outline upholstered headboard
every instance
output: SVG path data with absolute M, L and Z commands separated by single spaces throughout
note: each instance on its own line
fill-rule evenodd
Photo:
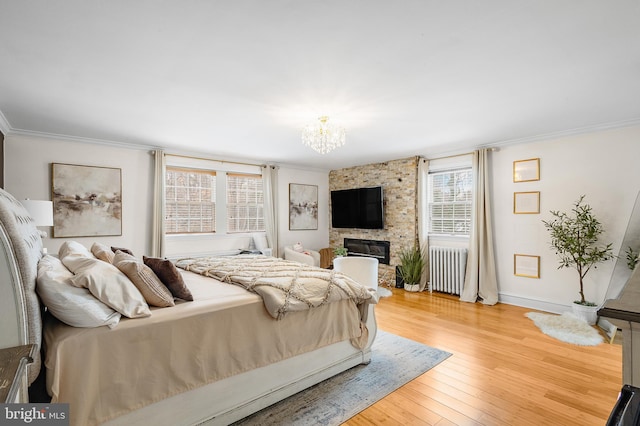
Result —
M 37 265 L 42 255 L 42 240 L 36 227 L 34 221 L 18 200 L 6 191 L 0 189 L 0 348 L 8 347 L 32 343 L 37 345 L 38 349 L 34 362 L 28 366 L 28 377 L 29 383 L 33 382 L 39 373 L 41 361 L 39 351 L 42 339 L 42 327 L 41 310 L 38 297 L 35 290 L 37 273 Z

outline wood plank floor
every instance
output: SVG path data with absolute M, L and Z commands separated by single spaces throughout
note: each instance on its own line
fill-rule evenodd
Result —
M 453 356 L 349 420 L 346 425 L 514 425 L 604 425 L 615 403 L 622 384 L 622 353 L 620 345 L 604 343 L 595 347 L 583 347 L 564 343 L 542 334 L 524 314 L 532 310 L 504 304 L 490 306 L 460 302 L 457 297 L 427 293 L 412 293 L 393 288 L 393 296 L 381 299 L 375 311 L 380 329 L 450 352 Z

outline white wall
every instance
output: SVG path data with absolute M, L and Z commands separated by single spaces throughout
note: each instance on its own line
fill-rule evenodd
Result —
M 67 140 L 28 136 L 10 135 L 5 138 L 5 189 L 19 199 L 51 200 L 51 163 L 62 163 L 122 168 L 123 214 L 123 227 L 122 236 L 77 238 L 52 238 L 52 229 L 47 230 L 50 235 L 43 242 L 50 253 L 56 253 L 65 240 L 72 239 L 80 242 L 89 248 L 95 240 L 110 245 L 130 248 L 138 256 L 150 253 L 151 244 L 153 171 L 154 158 L 150 150 L 109 145 L 91 144 Z M 312 171 L 280 167 L 278 182 L 279 204 L 279 239 L 281 248 L 299 241 L 307 248 L 316 249 L 328 246 L 328 172 Z M 289 183 L 318 185 L 319 210 L 318 229 L 305 231 L 288 231 L 288 197 Z M 181 254 L 223 251 L 250 247 L 251 234 L 232 235 L 220 235 L 215 238 L 199 236 L 188 237 L 181 241 L 168 241 L 169 248 Z
M 542 221 L 551 219 L 550 210 L 569 211 L 580 195 L 587 194 L 585 199 L 593 208 L 596 216 L 604 226 L 603 242 L 613 242 L 614 252 L 618 253 L 634 203 L 640 189 L 640 126 L 502 147 L 490 155 L 495 239 L 494 243 L 500 296 L 500 301 L 562 313 L 578 296 L 579 285 L 577 272 L 572 269 L 557 270 L 558 258 L 550 248 L 550 239 Z M 585 281 L 585 295 L 587 299 L 597 303 L 603 302 L 614 264 L 611 260 L 591 271 Z M 513 257 L 515 253 L 541 256 L 540 279 L 513 276 Z M 514 183 L 512 177 L 513 161 L 540 157 L 540 181 Z M 513 192 L 541 191 L 541 214 L 513 214 Z
M 297 242 L 301 242 L 304 248 L 316 250 L 329 246 L 329 176 L 328 172 L 320 171 L 312 171 L 280 167 L 278 176 L 279 210 L 280 214 L 278 223 L 279 229 L 279 249 L 282 256 L 283 246 L 292 245 Z M 289 203 L 289 183 L 312 185 L 318 185 L 318 230 L 289 230 L 288 201 Z
M 640 126 L 621 129 L 503 147 L 490 155 L 496 255 L 500 297 L 504 302 L 561 312 L 576 298 L 578 290 L 577 273 L 571 269 L 557 270 L 557 258 L 549 247 L 549 239 L 541 220 L 550 218 L 549 209 L 566 210 L 583 193 L 606 229 L 603 241 L 613 243 L 614 250 L 618 252 L 634 202 L 640 188 Z M 153 157 L 148 151 L 106 145 L 84 144 L 75 141 L 26 136 L 8 135 L 5 141 L 5 188 L 19 199 L 51 199 L 50 163 L 54 162 L 122 168 L 123 185 L 123 236 L 75 239 L 87 245 L 95 241 L 131 248 L 138 255 L 150 253 L 151 204 Z M 279 205 L 279 248 L 301 241 L 306 248 L 317 249 L 329 246 L 329 176 L 327 172 L 280 167 L 278 181 Z M 317 230 L 293 231 L 288 230 L 288 192 L 290 183 L 318 185 L 319 218 Z M 586 296 L 596 302 L 603 302 L 614 262 L 609 262 L 590 273 L 586 280 Z M 541 191 L 541 215 L 513 215 L 513 193 L 517 191 Z M 541 255 L 541 279 L 536 279 L 513 276 L 513 253 Z M 540 157 L 541 165 L 541 180 L 536 182 L 512 183 L 513 161 Z M 47 238 L 43 243 L 52 252 L 56 252 L 65 239 Z
M 78 238 L 52 238 L 52 229 L 47 230 L 49 237 L 44 239 L 43 243 L 50 253 L 56 253 L 63 242 L 70 239 L 76 240 L 89 248 L 95 240 L 110 245 L 129 248 L 137 255 L 150 253 L 151 217 L 153 174 L 153 156 L 146 150 L 124 148 L 115 146 L 79 143 L 74 141 L 12 135 L 8 135 L 5 140 L 5 189 L 19 199 L 29 199 L 51 200 L 51 163 L 62 163 L 121 168 L 123 205 L 122 218 L 122 236 Z

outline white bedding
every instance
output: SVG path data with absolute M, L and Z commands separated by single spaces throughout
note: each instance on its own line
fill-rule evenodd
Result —
M 376 289 L 368 288 L 339 272 L 272 257 L 256 255 L 240 255 L 231 257 L 211 257 L 179 260 L 176 264 L 178 267 L 226 282 L 238 285 L 261 296 L 270 315 L 277 319 L 283 319 L 287 313 L 307 310 L 342 300 L 349 300 L 357 305 L 374 304 L 378 301 Z
M 266 365 L 337 342 L 361 336 L 360 313 L 354 303 L 346 300 L 303 312 L 295 312 L 279 321 L 274 320 L 267 312 L 260 297 L 239 287 L 218 282 L 210 278 L 183 271 L 183 275 L 194 297 L 194 302 L 178 302 L 174 308 L 152 308 L 152 316 L 145 318 L 123 319 L 114 330 L 104 327 L 85 329 L 70 327 L 49 316 L 45 324 L 47 383 L 54 402 L 70 402 L 71 424 L 78 425 L 97 424 L 160 400 L 230 376 Z

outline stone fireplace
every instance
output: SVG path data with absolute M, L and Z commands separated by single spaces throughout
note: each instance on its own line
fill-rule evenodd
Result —
M 365 187 L 382 186 L 384 195 L 384 229 L 329 228 L 329 245 L 334 248 L 343 245 L 344 238 L 389 242 L 391 247 L 388 263 L 379 262 L 380 285 L 394 286 L 396 279 L 395 265 L 399 265 L 398 250 L 413 245 L 417 240 L 417 175 L 418 157 L 408 158 L 335 170 L 329 172 L 329 190 L 338 190 Z

